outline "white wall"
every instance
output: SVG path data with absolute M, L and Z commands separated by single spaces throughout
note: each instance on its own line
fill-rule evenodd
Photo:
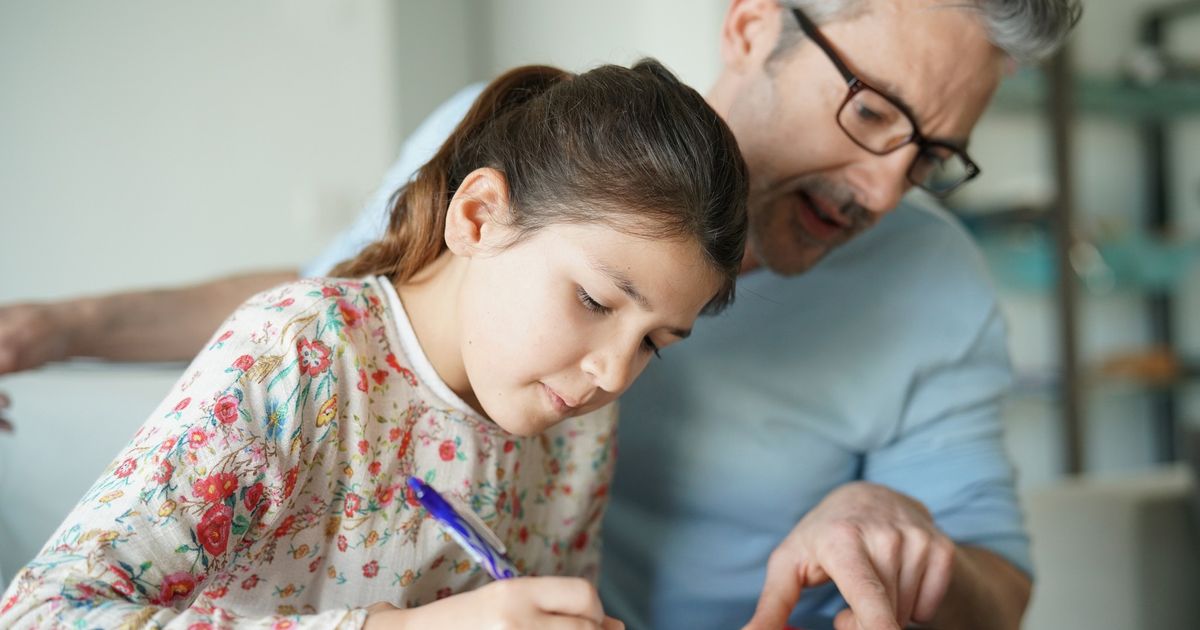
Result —
M 298 266 L 329 241 L 331 232 L 346 226 L 396 154 L 401 137 L 438 103 L 472 79 L 477 51 L 466 27 L 467 0 L 398 3 L 387 0 L 259 0 L 255 2 L 120 0 L 102 2 L 0 0 L 0 303 L 188 282 L 242 269 Z M 10 577 L 37 549 L 177 377 L 180 365 L 102 368 L 76 363 L 0 379 L 0 389 L 13 396 L 17 436 L 0 435 L 0 571 Z
M 723 0 L 622 0 L 565 2 L 560 0 L 475 0 L 483 22 L 490 25 L 486 30 L 487 53 L 483 68 L 490 76 L 514 66 L 531 63 L 547 63 L 578 72 L 600 63 L 630 64 L 641 56 L 654 56 L 674 71 L 681 79 L 703 92 L 715 78 L 719 67 L 717 39 L 727 2 Z

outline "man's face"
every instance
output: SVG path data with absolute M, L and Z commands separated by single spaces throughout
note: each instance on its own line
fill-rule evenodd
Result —
M 781 27 L 794 32 L 798 26 L 790 10 L 757 0 L 737 0 L 726 21 L 725 68 L 711 96 L 736 135 L 751 174 L 750 221 L 750 253 L 757 262 L 785 275 L 806 271 L 833 249 L 871 226 L 895 207 L 911 185 L 906 175 L 919 149 L 911 143 L 880 157 L 854 144 L 837 123 L 837 113 L 847 94 L 846 81 L 821 49 L 806 38 L 768 62 Z M 938 0 L 866 0 L 860 13 L 819 26 L 836 53 L 857 77 L 908 106 L 922 135 L 965 147 L 971 130 L 983 112 L 1002 75 L 1004 59 L 970 11 Z M 745 27 L 745 57 L 739 60 L 728 39 L 740 6 L 749 12 L 760 11 L 761 23 Z

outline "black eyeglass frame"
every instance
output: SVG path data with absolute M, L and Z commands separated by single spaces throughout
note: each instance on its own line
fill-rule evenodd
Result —
M 905 174 L 909 182 L 938 197 L 944 197 L 979 175 L 982 170 L 962 149 L 948 143 L 927 138 L 921 134 L 914 115 L 905 104 L 883 91 L 870 85 L 854 74 L 834 51 L 832 46 L 819 30 L 816 24 L 799 8 L 789 7 L 796 19 L 802 32 L 818 46 L 846 81 L 848 89 L 847 95 L 839 106 L 835 117 L 840 128 L 856 145 L 875 155 L 887 155 L 911 143 L 917 145 L 919 151 Z M 912 131 L 906 139 L 892 147 L 881 151 L 864 144 L 842 124 L 842 111 L 858 93 L 868 89 L 892 105 L 907 118 Z M 962 160 L 966 169 L 966 175 L 951 186 L 938 190 L 931 189 L 914 177 L 913 172 L 922 156 L 931 147 L 941 148 L 949 151 Z

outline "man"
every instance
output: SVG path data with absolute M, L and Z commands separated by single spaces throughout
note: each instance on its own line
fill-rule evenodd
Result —
M 968 137 L 1011 59 L 1037 58 L 1058 44 L 1079 16 L 1075 0 L 950 2 L 946 0 L 849 0 L 779 4 L 766 0 L 732 0 L 720 34 L 723 69 L 708 97 L 736 134 L 752 174 L 751 238 L 737 305 L 696 331 L 696 339 L 651 368 L 623 401 L 621 453 L 607 525 L 602 591 L 609 612 L 635 628 L 817 627 L 893 629 L 915 622 L 948 628 L 1017 628 L 1030 594 L 1028 546 L 1001 442 L 996 403 L 1009 381 L 1004 329 L 979 259 L 968 239 L 945 215 L 900 199 L 914 184 L 944 194 L 979 173 L 965 151 Z M 289 272 L 250 275 L 177 290 L 0 310 L 0 373 L 76 354 L 131 360 L 188 358 L 226 313 L 251 292 L 295 277 Z M 380 193 L 352 228 L 306 272 L 319 274 L 381 232 L 387 196 L 432 152 L 464 113 L 475 92 L 467 91 L 445 105 L 410 140 Z M 174 322 L 169 329 L 144 328 L 146 322 Z

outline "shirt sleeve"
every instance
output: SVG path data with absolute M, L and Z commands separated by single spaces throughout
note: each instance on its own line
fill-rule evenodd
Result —
M 0 605 L 0 628 L 97 627 L 111 628 L 270 627 L 279 621 L 296 628 L 360 628 L 366 611 L 343 609 L 317 613 L 245 620 L 219 607 L 212 594 L 235 577 L 234 567 L 271 562 L 278 540 L 303 523 L 314 507 L 297 499 L 306 480 L 336 460 L 319 455 L 334 442 L 329 410 L 336 408 L 336 373 L 331 367 L 337 348 L 337 331 L 313 310 L 322 302 L 295 297 L 295 284 L 254 297 L 230 317 L 128 444 L 80 501 L 36 558 L 15 577 Z
M 1013 380 L 1006 347 L 1006 329 L 1000 312 L 993 304 L 979 332 L 959 359 L 917 374 L 907 405 L 900 436 L 884 447 L 867 454 L 863 475 L 865 480 L 885 485 L 916 498 L 927 506 L 939 527 L 956 543 L 985 548 L 1001 556 L 1031 576 L 1032 572 L 1028 540 L 1016 494 L 1014 470 L 1004 450 L 999 404 Z
M 408 181 L 424 163 L 428 161 L 447 138 L 484 88 L 482 83 L 465 88 L 436 109 L 417 129 L 404 144 L 396 162 L 388 170 L 381 184 L 363 208 L 354 223 L 337 235 L 335 239 L 317 258 L 309 262 L 302 270 L 302 276 L 309 277 L 325 275 L 337 264 L 352 257 L 369 244 L 380 238 L 386 226 L 392 195 Z

